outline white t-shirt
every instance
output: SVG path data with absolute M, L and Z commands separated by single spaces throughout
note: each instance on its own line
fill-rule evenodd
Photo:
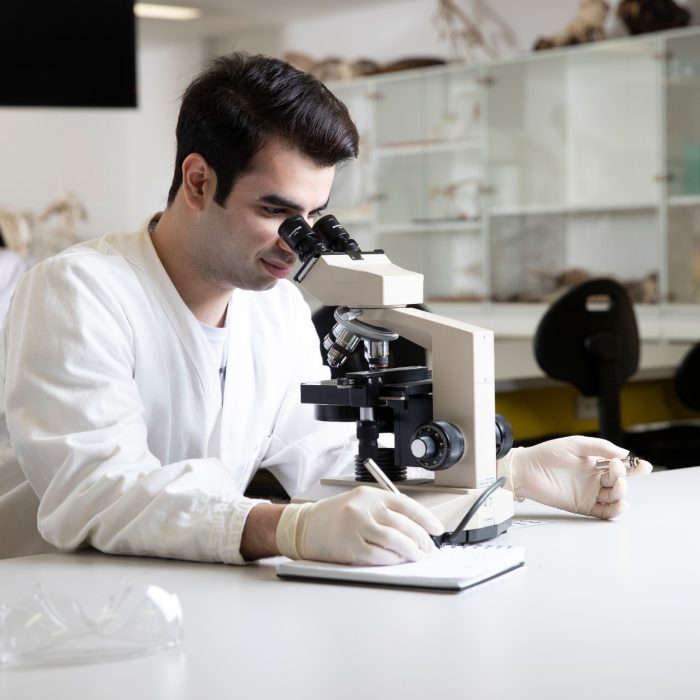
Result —
M 215 367 L 218 371 L 223 401 L 223 390 L 225 381 L 228 351 L 228 311 L 225 322 L 223 327 L 215 327 L 204 323 L 200 321 L 200 325 L 207 339 L 212 350 L 215 361 Z

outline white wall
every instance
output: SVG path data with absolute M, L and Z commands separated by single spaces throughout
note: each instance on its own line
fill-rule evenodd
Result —
M 435 22 L 437 3 L 433 0 L 405 0 L 400 3 L 378 4 L 370 8 L 351 11 L 332 17 L 290 25 L 285 33 L 286 47 L 309 53 L 316 59 L 332 55 L 351 59 L 366 57 L 383 62 L 405 57 L 425 55 L 450 57 L 450 42 L 440 36 L 439 27 Z M 514 2 L 510 0 L 488 0 L 488 4 L 512 28 L 520 48 L 529 48 L 536 33 L 558 30 L 569 18 L 579 0 L 531 0 L 527 2 Z M 494 27 L 493 22 L 485 22 L 485 27 Z
M 127 122 L 122 112 L 112 110 L 42 109 L 0 109 L 0 152 L 2 156 L 2 167 L 0 171 L 0 207 L 12 211 L 27 211 L 38 214 L 51 201 L 64 191 L 73 191 L 89 209 L 91 217 L 90 225 L 98 232 L 109 222 L 122 222 L 122 210 L 126 203 L 124 194 L 127 170 L 126 140 L 127 136 Z
M 139 103 L 138 109 L 82 109 L 0 108 L 0 208 L 38 213 L 52 200 L 65 191 L 72 191 L 87 208 L 90 221 L 80 226 L 80 236 L 87 238 L 113 231 L 130 230 L 137 226 L 152 212 L 164 206 L 171 178 L 174 159 L 174 130 L 180 93 L 191 77 L 201 67 L 202 55 L 201 41 L 190 41 L 141 47 L 138 56 Z
M 175 130 L 181 94 L 189 82 L 201 69 L 204 59 L 203 42 L 196 40 L 184 42 L 170 43 L 158 42 L 142 44 L 139 51 L 139 108 L 126 114 L 127 128 L 126 143 L 127 155 L 127 178 L 125 184 L 125 203 L 122 228 L 132 229 L 157 210 L 164 208 L 173 174 L 175 154 Z

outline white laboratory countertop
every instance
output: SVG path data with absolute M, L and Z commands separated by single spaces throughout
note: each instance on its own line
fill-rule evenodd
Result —
M 85 666 L 0 670 L 0 699 L 111 700 L 270 698 L 425 700 L 429 698 L 487 698 L 491 700 L 691 699 L 700 697 L 697 669 L 700 646 L 700 468 L 655 473 L 629 480 L 629 496 L 634 508 L 618 521 L 606 522 L 566 514 L 528 502 L 517 505 L 516 518 L 541 520 L 541 525 L 513 527 L 495 542 L 525 544 L 527 551 L 524 568 L 458 594 L 278 580 L 270 561 L 243 567 L 100 555 L 96 553 L 46 555 L 0 561 L 0 602 L 14 602 L 39 581 L 46 591 L 64 591 L 76 596 L 115 591 L 124 579 L 159 585 L 180 596 L 184 613 L 184 639 L 181 648 L 138 659 Z
M 547 377 L 537 363 L 534 356 L 532 339 L 497 339 L 495 343 L 495 383 L 497 392 L 505 392 L 566 385 L 561 382 Z M 662 379 L 671 377 L 675 369 L 692 345 L 686 342 L 645 342 L 641 344 L 639 369 L 630 381 Z

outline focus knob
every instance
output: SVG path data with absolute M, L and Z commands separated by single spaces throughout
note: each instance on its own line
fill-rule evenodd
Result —
M 446 469 L 459 461 L 464 453 L 465 442 L 462 432 L 452 423 L 445 421 L 432 421 L 418 427 L 412 437 L 410 445 L 412 454 L 421 467 L 434 471 Z
M 513 432 L 510 424 L 501 414 L 496 414 L 495 418 L 496 426 L 496 459 L 500 459 L 506 455 L 513 447 Z
M 428 434 L 413 438 L 411 445 L 411 453 L 417 460 L 433 458 L 437 450 L 434 440 Z

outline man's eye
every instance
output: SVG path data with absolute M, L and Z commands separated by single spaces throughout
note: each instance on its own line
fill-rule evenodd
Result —
M 264 213 L 270 216 L 283 216 L 287 214 L 287 210 L 283 208 L 267 207 L 263 207 Z

